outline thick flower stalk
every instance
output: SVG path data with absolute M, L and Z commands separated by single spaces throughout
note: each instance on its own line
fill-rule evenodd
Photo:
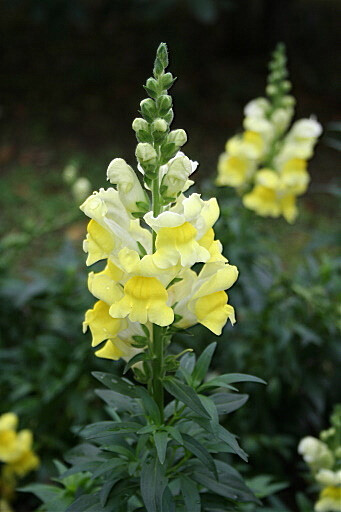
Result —
M 295 99 L 289 93 L 291 85 L 287 78 L 285 48 L 283 44 L 278 44 L 269 65 L 270 72 L 266 89 L 267 97 L 260 97 L 248 103 L 244 109 L 243 133 L 235 136 L 227 141 L 225 151 L 219 158 L 216 185 L 234 187 L 241 196 L 244 206 L 254 211 L 260 216 L 283 217 L 290 223 L 294 222 L 298 214 L 296 203 L 296 197 L 304 194 L 307 189 L 310 179 L 307 169 L 307 162 L 312 157 L 315 144 L 322 131 L 321 126 L 315 118 L 301 119 L 291 125 L 294 114 Z
M 122 358 L 129 360 L 133 357 L 141 363 L 135 367 L 139 379 L 148 384 L 163 411 L 162 387 L 160 382 L 166 371 L 163 361 L 165 349 L 170 340 L 170 332 L 200 323 L 219 336 L 227 320 L 235 322 L 234 309 L 229 303 L 225 290 L 231 287 L 237 279 L 238 271 L 222 254 L 222 244 L 215 239 L 213 227 L 219 216 L 219 208 L 215 198 L 205 200 L 197 193 L 185 193 L 193 183 L 190 177 L 199 164 L 190 160 L 181 150 L 188 137 L 183 129 L 170 130 L 173 118 L 172 99 L 167 91 L 175 81 L 170 72 L 165 72 L 168 62 L 166 47 L 161 44 L 156 59 L 153 77 L 148 79 L 145 88 L 150 97 L 141 102 L 141 118 L 134 119 L 133 126 L 138 142 L 136 149 L 137 171 L 121 158 L 114 158 L 107 169 L 108 188 L 95 192 L 82 204 L 81 209 L 90 219 L 87 236 L 84 245 L 88 266 L 104 260 L 105 264 L 103 271 L 89 273 L 88 287 L 97 300 L 85 316 L 84 329 L 90 329 L 97 356 L 115 360 Z M 202 266 L 200 272 L 191 269 L 198 264 Z
M 39 466 L 39 459 L 32 449 L 33 439 L 32 432 L 27 429 L 17 432 L 18 418 L 16 414 L 9 412 L 0 416 L 0 510 L 6 512 L 11 512 L 10 502 L 13 498 L 16 485 L 17 479 L 22 477 Z
M 341 512 L 341 405 L 336 406 L 331 419 L 332 426 L 327 430 L 320 432 L 320 439 L 309 436 L 302 439 L 299 444 L 298 451 L 302 456 L 309 468 L 314 479 L 321 488 L 320 494 L 314 508 L 315 512 Z

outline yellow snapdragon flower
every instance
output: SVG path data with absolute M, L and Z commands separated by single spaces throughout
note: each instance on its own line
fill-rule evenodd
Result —
M 234 308 L 228 304 L 228 296 L 224 291 L 232 286 L 238 278 L 238 271 L 236 267 L 223 262 L 206 263 L 198 276 L 193 270 L 186 270 L 183 274 L 182 281 L 173 285 L 169 290 L 173 302 L 176 304 L 175 311 L 182 318 L 177 322 L 177 326 L 181 328 L 187 328 L 199 322 L 217 335 L 220 335 L 223 327 L 229 318 L 233 325 L 235 322 Z
M 316 503 L 314 508 L 315 512 L 341 512 L 341 485 L 337 487 L 333 486 L 326 487 L 322 490 L 320 494 L 319 499 Z

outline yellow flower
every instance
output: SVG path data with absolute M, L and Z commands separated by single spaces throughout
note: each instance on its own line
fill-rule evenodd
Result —
M 181 328 L 187 328 L 199 322 L 217 335 L 220 335 L 223 327 L 229 318 L 233 325 L 235 321 L 234 308 L 227 303 L 228 297 L 224 291 L 232 286 L 237 279 L 238 275 L 238 271 L 236 267 L 222 262 L 206 263 L 198 276 L 193 270 L 186 270 L 182 275 L 182 280 L 170 287 L 169 292 L 172 303 L 175 303 L 175 312 L 182 317 L 177 323 L 177 326 Z
M 113 259 L 120 250 L 124 247 L 139 251 L 138 241 L 148 253 L 151 249 L 152 243 L 152 235 L 148 230 L 141 227 L 138 219 L 133 219 L 122 203 L 118 191 L 113 188 L 106 189 L 108 190 L 101 189 L 87 198 L 80 208 L 83 212 L 96 223 L 89 223 L 90 232 L 84 243 L 84 250 L 89 253 L 87 264 L 91 264 L 101 259 L 109 257 Z
M 160 326 L 166 326 L 171 324 L 174 319 L 174 314 L 172 309 L 166 304 L 168 299 L 168 293 L 160 281 L 156 277 L 134 276 L 127 281 L 124 287 L 124 297 L 119 301 L 113 304 L 110 308 L 110 315 L 116 318 L 123 318 L 128 317 L 133 322 L 139 322 L 143 324 L 149 321 Z
M 130 322 L 128 319 L 128 327 L 122 331 L 119 332 L 115 339 L 108 340 L 102 347 L 94 353 L 97 357 L 104 358 L 112 360 L 117 360 L 121 358 L 128 361 L 135 355 L 141 351 L 141 349 L 138 349 L 132 346 L 133 341 L 133 336 L 138 335 L 140 336 L 145 335 L 139 323 L 135 322 Z
M 10 505 L 7 500 L 3 499 L 0 498 L 0 512 L 13 512 L 13 510 L 11 506 Z
M 0 431 L 5 430 L 16 430 L 18 423 L 18 417 L 15 413 L 9 412 L 10 413 L 5 413 L 0 416 Z
M 109 231 L 92 219 L 88 224 L 87 229 L 88 232 L 83 244 L 83 249 L 88 255 L 86 262 L 88 266 L 93 264 L 100 260 L 108 258 L 115 246 L 114 238 Z
M 158 217 L 154 217 L 151 212 L 144 216 L 145 221 L 157 232 L 156 243 L 156 251 L 153 256 L 153 260 L 156 266 L 163 270 L 176 265 L 180 262 L 182 267 L 189 267 L 198 262 L 207 262 L 210 258 L 210 253 L 202 246 L 198 242 L 213 225 L 216 221 L 219 215 L 219 208 L 216 199 L 211 199 L 208 201 L 203 201 L 199 194 L 193 194 L 187 198 L 183 196 L 179 197 L 175 206 L 168 211 L 161 213 Z
M 255 131 L 251 130 L 245 130 L 241 136 L 239 135 L 233 137 L 227 141 L 226 146 L 226 152 L 233 156 L 242 156 L 249 159 L 255 160 L 259 160 L 263 155 L 266 147 L 264 140 L 260 134 Z
M 334 486 L 330 486 L 323 489 L 321 493 L 318 501 L 315 505 L 315 512 L 341 512 L 341 486 L 336 487 Z
M 117 283 L 119 282 L 123 275 L 123 271 L 117 267 L 114 263 L 109 260 L 104 270 L 98 273 L 90 272 L 88 278 L 88 287 L 90 292 L 98 299 L 110 305 L 121 298 L 123 294 L 122 289 Z
M 309 174 L 307 171 L 307 164 L 306 160 L 298 158 L 292 158 L 284 163 L 280 169 L 280 174 L 282 183 L 286 186 L 289 191 L 297 195 L 302 194 L 306 191 L 308 185 L 310 180 Z
M 295 195 L 289 191 L 287 191 L 278 174 L 274 171 L 267 169 L 263 169 L 258 172 L 256 178 L 256 184 L 251 192 L 243 196 L 243 205 L 254 211 L 261 216 L 265 216 L 278 217 L 282 214 L 289 223 L 293 222 L 297 215 L 297 210 L 295 202 Z
M 115 337 L 120 330 L 126 326 L 125 322 L 120 319 L 122 318 L 113 318 L 109 313 L 109 305 L 100 300 L 95 303 L 94 307 L 86 312 L 83 324 L 83 331 L 85 332 L 89 326 L 92 336 L 92 346 L 94 347 L 107 340 Z
M 227 153 L 223 153 L 219 158 L 218 165 L 218 175 L 215 183 L 219 186 L 229 186 L 238 188 L 248 182 L 255 170 L 256 166 L 255 161 L 243 156 L 233 156 Z
M 209 252 L 211 257 L 207 262 L 208 263 L 219 261 L 227 262 L 227 260 L 222 254 L 223 247 L 220 241 L 215 239 L 215 234 L 213 228 L 210 228 L 205 234 L 198 242 L 202 246 Z

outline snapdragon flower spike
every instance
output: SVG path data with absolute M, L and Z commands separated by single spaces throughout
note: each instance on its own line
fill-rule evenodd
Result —
M 173 118 L 172 100 L 168 90 L 175 80 L 165 69 L 168 62 L 165 45 L 161 45 L 157 53 L 153 77 L 147 80 L 145 88 L 150 97 L 141 101 L 140 117 L 134 120 L 132 125 L 137 137 L 136 166 L 116 157 L 110 163 L 107 172 L 111 187 L 92 193 L 80 208 L 90 219 L 87 236 L 83 246 L 86 253 L 88 266 L 104 260 L 103 270 L 89 273 L 88 288 L 97 301 L 86 314 L 83 327 L 90 330 L 97 356 L 114 360 L 123 358 L 127 360 L 142 351 L 150 351 L 152 360 L 157 361 L 155 344 L 170 337 L 168 328 L 183 329 L 200 323 L 216 334 L 220 335 L 227 320 L 235 323 L 235 314 L 225 291 L 233 285 L 238 275 L 237 267 L 229 264 L 223 253 L 222 243 L 215 239 L 214 226 L 219 217 L 219 207 L 216 198 L 203 199 L 200 194 L 187 192 L 193 182 L 190 178 L 199 163 L 191 160 L 180 150 L 188 138 L 183 129 L 170 129 Z M 263 150 L 263 141 L 253 134 L 245 137 L 245 143 L 253 152 L 253 144 L 258 144 L 256 154 Z M 202 265 L 199 274 L 191 268 L 198 263 Z M 161 338 L 156 338 L 161 331 Z
M 306 192 L 310 179 L 307 169 L 307 161 L 312 157 L 315 144 L 322 131 L 321 125 L 313 117 L 296 121 L 289 129 L 294 113 L 295 98 L 288 94 L 291 85 L 287 78 L 285 48 L 282 43 L 276 47 L 269 65 L 269 73 L 266 91 L 267 97 L 256 98 L 247 104 L 244 110 L 244 132 L 233 137 L 227 141 L 225 151 L 219 158 L 216 185 L 234 187 L 242 198 L 244 206 L 262 216 L 278 217 L 282 216 L 290 223 L 294 222 L 298 214 L 296 198 Z

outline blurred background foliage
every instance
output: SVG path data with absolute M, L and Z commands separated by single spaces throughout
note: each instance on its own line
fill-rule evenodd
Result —
M 337 43 L 340 3 L 336 0 L 36 0 L 2 0 L 0 21 L 3 55 L 0 77 L 0 169 L 2 186 L 0 192 L 0 413 L 9 410 L 19 412 L 22 425 L 32 428 L 43 463 L 37 478 L 46 482 L 53 459 L 76 443 L 75 426 L 106 417 L 89 371 L 97 369 L 115 371 L 117 365 L 94 359 L 88 336 L 81 333 L 82 314 L 92 301 L 86 289 L 86 271 L 81 246 L 86 224 L 61 176 L 64 167 L 72 162 L 96 189 L 104 184 L 105 170 L 111 158 L 120 156 L 134 163 L 135 138 L 130 126 L 144 92 L 141 85 L 148 74 L 157 43 L 166 40 L 170 48 L 172 73 L 180 78 L 173 91 L 176 115 L 174 128 L 185 128 L 189 135 L 186 154 L 199 162 L 197 191 L 218 196 L 223 215 L 216 228 L 228 259 L 239 267 L 241 277 L 228 296 L 238 312 L 238 322 L 234 328 L 227 326 L 220 341 L 212 372 L 248 372 L 268 380 L 268 388 L 244 385 L 250 396 L 247 405 L 227 418 L 228 428 L 237 433 L 250 456 L 250 466 L 241 468 L 249 478 L 265 473 L 289 485 L 272 504 L 278 510 L 308 511 L 296 448 L 300 437 L 316 434 L 325 427 L 340 386 L 337 373 L 340 290 L 340 262 L 337 258 L 337 167 L 340 145 L 340 123 Z M 264 92 L 269 54 L 280 39 L 286 43 L 298 118 L 316 114 L 326 130 L 310 166 L 312 182 L 308 192 L 300 201 L 300 217 L 293 227 L 280 220 L 260 219 L 243 209 L 232 191 L 211 188 L 218 156 L 226 140 L 241 127 L 243 105 Z M 199 351 L 214 339 L 206 329 L 195 328 L 195 338 L 178 338 L 178 344 L 189 346 L 194 340 Z

